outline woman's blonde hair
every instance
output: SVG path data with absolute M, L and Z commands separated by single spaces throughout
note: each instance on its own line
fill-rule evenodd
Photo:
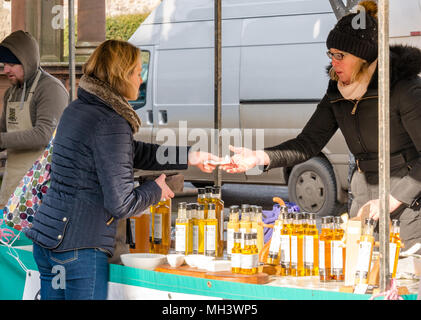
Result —
M 358 57 L 358 63 L 351 76 L 351 83 L 355 81 L 357 81 L 367 72 L 370 65 L 367 61 Z M 330 79 L 335 81 L 339 81 L 339 78 L 335 71 L 333 67 L 331 67 L 329 71 L 329 75 Z
M 83 73 L 88 76 L 94 77 L 109 84 L 118 94 L 129 99 L 137 97 L 139 88 L 136 88 L 134 84 L 129 80 L 141 58 L 141 50 L 126 41 L 116 40 L 106 40 L 97 47 L 83 66 Z

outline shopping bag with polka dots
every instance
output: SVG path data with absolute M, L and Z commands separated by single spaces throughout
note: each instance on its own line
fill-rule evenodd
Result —
M 43 197 L 47 192 L 50 185 L 50 180 L 51 162 L 53 147 L 53 142 L 56 131 L 54 131 L 53 135 L 48 145 L 44 151 L 25 175 L 9 199 L 8 202 L 3 211 L 3 217 L 5 222 L 8 227 L 24 232 L 32 226 L 32 222 L 37 211 L 41 203 Z

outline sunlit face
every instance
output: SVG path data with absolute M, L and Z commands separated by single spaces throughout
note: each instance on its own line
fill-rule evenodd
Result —
M 347 85 L 351 83 L 352 76 L 355 70 L 359 65 L 360 59 L 354 55 L 332 48 L 329 51 L 334 54 L 339 53 L 344 55 L 342 60 L 338 60 L 334 57 L 332 57 L 332 65 L 335 71 L 338 76 L 340 81 Z
M 22 65 L 20 64 L 16 64 L 4 63 L 4 72 L 8 78 L 8 79 L 12 85 L 22 84 L 24 80 L 24 70 Z
M 142 66 L 141 60 L 140 58 L 134 70 L 130 76 L 129 77 L 130 81 L 133 85 L 136 90 L 133 92 L 133 96 L 132 97 L 128 97 L 129 100 L 136 100 L 138 96 L 138 92 L 141 84 L 142 84 L 142 76 L 141 78 Z

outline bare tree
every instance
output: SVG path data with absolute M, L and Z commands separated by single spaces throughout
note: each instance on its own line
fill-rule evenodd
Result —
M 334 12 L 336 17 L 338 20 L 350 12 L 351 9 L 361 1 L 362 0 L 346 0 L 346 4 L 345 5 L 343 0 L 329 0 L 329 1 Z

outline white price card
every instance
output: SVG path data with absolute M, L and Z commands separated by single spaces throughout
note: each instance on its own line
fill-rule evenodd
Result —
M 368 288 L 368 284 L 359 284 L 355 286 L 354 293 L 356 294 L 365 294 Z

